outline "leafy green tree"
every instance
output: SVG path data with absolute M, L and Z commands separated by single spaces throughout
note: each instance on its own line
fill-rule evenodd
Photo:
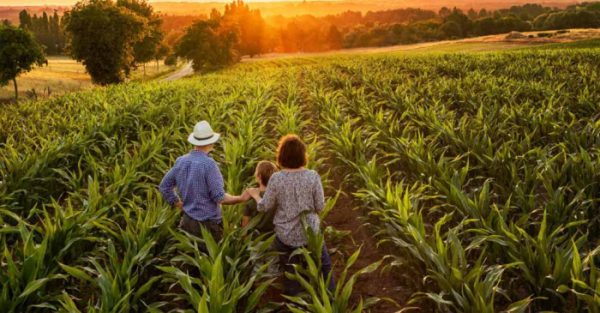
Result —
M 11 81 L 13 82 L 15 91 L 15 101 L 18 101 L 18 87 L 16 77 L 21 74 L 30 71 L 34 65 L 42 65 L 46 60 L 40 46 L 35 41 L 33 37 L 29 32 L 25 30 L 6 25 L 0 25 L 0 86 L 6 85 Z
M 442 25 L 442 31 L 449 35 L 447 30 L 451 30 L 452 37 L 460 38 L 467 36 L 470 30 L 471 26 L 471 21 L 460 9 L 454 8 L 450 14 L 444 18 L 444 25 Z M 458 30 L 456 29 L 456 25 L 458 26 Z
M 175 54 L 170 54 L 165 58 L 164 63 L 167 66 L 173 66 L 177 65 L 177 55 Z
M 160 17 L 154 12 L 153 7 L 144 0 L 117 0 L 117 6 L 124 7 L 146 19 L 146 23 L 147 27 L 145 36 L 140 40 L 134 44 L 134 59 L 136 64 L 142 64 L 145 74 L 145 64 L 156 59 L 159 47 L 164 37 L 164 35 L 161 29 L 162 21 Z
M 54 54 L 58 54 L 62 52 L 64 48 L 64 38 L 63 31 L 60 26 L 60 18 L 56 10 L 51 17 L 45 11 L 40 18 L 36 15 L 30 16 L 27 10 L 22 10 L 19 14 L 19 27 L 23 28 L 31 32 L 38 43 L 43 46 L 46 53 L 51 55 Z
M 219 21 L 211 20 L 199 21 L 190 26 L 176 47 L 176 55 L 191 61 L 193 67 L 196 72 L 215 70 L 235 63 L 239 61 L 239 56 L 234 48 L 237 42 L 237 38 L 235 33 L 229 29 L 221 27 Z
M 461 38 L 462 36 L 462 32 L 461 28 L 459 24 L 453 21 L 448 21 L 441 25 L 440 30 L 441 32 L 445 34 L 446 37 L 452 39 Z
M 27 10 L 22 10 L 21 12 L 20 10 L 19 17 L 20 27 L 23 28 L 27 29 L 31 29 L 32 24 L 32 20 Z
M 134 50 L 134 45 L 146 36 L 146 20 L 125 7 L 116 6 L 111 0 L 90 0 L 77 3 L 69 13 L 64 17 L 67 32 L 70 36 L 70 50 L 72 57 L 84 64 L 94 83 L 103 85 L 123 82 L 135 65 Z
M 166 45 L 162 44 L 158 47 L 157 52 L 155 55 L 155 59 L 157 67 L 157 71 L 161 70 L 160 69 L 159 66 L 159 62 L 160 60 L 165 58 L 169 55 L 171 51 L 169 47 Z
M 479 16 L 479 14 L 472 8 L 468 10 L 467 14 L 470 19 L 473 20 L 477 19 Z
M 449 8 L 445 7 L 443 7 L 439 10 L 438 14 L 440 17 L 445 18 L 451 14 L 452 12 Z

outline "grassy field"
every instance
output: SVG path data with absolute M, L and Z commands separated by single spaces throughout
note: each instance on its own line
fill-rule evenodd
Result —
M 48 57 L 49 62 L 48 66 L 39 67 L 29 72 L 18 77 L 17 81 L 21 98 L 34 98 L 36 94 L 38 98 L 42 98 L 54 95 L 62 95 L 71 92 L 85 90 L 93 87 L 90 77 L 81 63 L 66 57 Z M 172 71 L 176 68 L 164 66 L 164 64 L 160 64 L 158 70 L 155 63 L 149 63 L 146 67 L 146 78 L 152 78 Z M 0 101 L 14 99 L 14 92 L 13 83 L 0 88 Z M 144 80 L 143 68 L 138 68 L 133 74 L 131 78 L 134 80 Z
M 48 100 L 5 106 L 0 114 L 0 275 L 0 312 L 59 312 L 270 312 L 282 306 L 293 312 L 393 312 L 414 307 L 424 312 L 600 312 L 599 258 L 600 226 L 597 210 L 600 193 L 600 91 L 599 78 L 600 50 L 594 42 L 555 48 L 483 52 L 480 44 L 467 53 L 455 53 L 453 46 L 432 54 L 396 52 L 270 59 L 243 63 L 223 71 L 173 82 L 138 82 L 74 93 Z M 324 237 L 332 253 L 338 288 L 331 294 L 312 265 L 292 276 L 305 282 L 306 294 L 282 304 L 276 295 L 277 280 L 266 269 L 272 257 L 269 246 L 272 239 L 240 227 L 241 207 L 224 208 L 225 239 L 217 244 L 208 237 L 192 238 L 177 231 L 179 213 L 162 201 L 156 186 L 177 157 L 190 150 L 185 138 L 195 122 L 206 118 L 224 136 L 213 155 L 220 164 L 229 193 L 238 193 L 252 184 L 254 164 L 260 159 L 272 159 L 279 135 L 297 132 L 309 143 L 310 166 L 322 175 L 328 198 L 324 214 Z M 304 253 L 308 265 L 317 260 L 309 251 L 317 251 L 322 237 L 318 235 Z M 198 239 L 209 245 L 208 253 L 198 250 Z

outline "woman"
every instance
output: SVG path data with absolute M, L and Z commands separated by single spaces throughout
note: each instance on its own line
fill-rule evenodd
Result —
M 297 135 L 288 135 L 281 138 L 277 151 L 277 162 L 281 170 L 271 176 L 264 194 L 261 198 L 259 189 L 251 189 L 247 192 L 257 201 L 257 210 L 264 212 L 276 209 L 273 221 L 276 237 L 274 244 L 276 249 L 280 254 L 280 262 L 286 272 L 294 273 L 293 265 L 301 263 L 302 259 L 300 255 L 290 257 L 297 248 L 307 246 L 307 239 L 304 231 L 303 218 L 313 231 L 320 232 L 320 219 L 318 213 L 324 209 L 324 193 L 320 177 L 317 172 L 305 168 L 307 163 L 306 146 Z M 296 295 L 302 290 L 299 283 L 284 277 L 284 290 L 287 295 Z M 327 277 L 331 271 L 331 261 L 326 246 L 323 244 L 322 255 L 322 276 Z M 332 277 L 329 287 L 330 291 L 336 288 Z

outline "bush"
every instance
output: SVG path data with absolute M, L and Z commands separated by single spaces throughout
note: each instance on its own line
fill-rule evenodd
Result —
M 167 66 L 173 66 L 177 65 L 177 56 L 174 54 L 170 54 L 172 55 L 169 55 L 165 58 L 164 63 Z

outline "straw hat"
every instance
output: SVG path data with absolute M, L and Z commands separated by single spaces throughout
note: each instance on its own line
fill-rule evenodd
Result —
M 188 142 L 195 146 L 205 146 L 216 143 L 220 139 L 220 134 L 214 132 L 210 125 L 207 121 L 202 121 L 198 123 L 194 126 L 193 133 L 191 133 L 188 138 Z

